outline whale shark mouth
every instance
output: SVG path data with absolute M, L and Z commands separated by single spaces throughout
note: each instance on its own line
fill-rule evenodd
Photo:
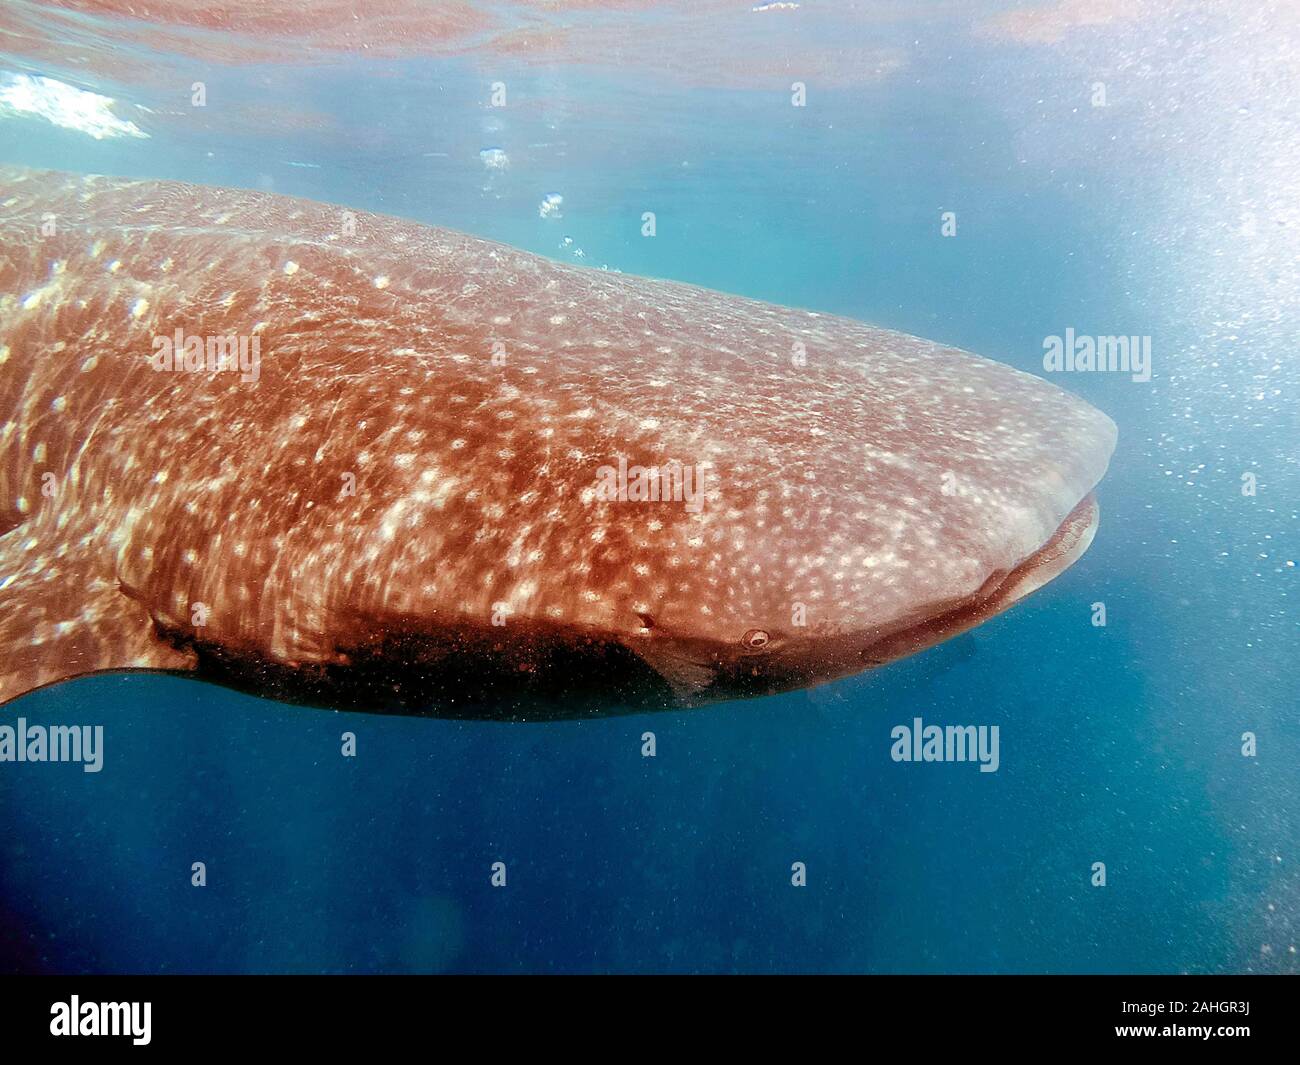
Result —
M 1047 543 L 1009 572 L 994 573 L 976 594 L 961 604 L 880 638 L 862 651 L 863 666 L 876 666 L 919 652 L 971 629 L 1005 611 L 1064 572 L 1087 551 L 1095 535 L 1099 521 L 1099 508 L 1093 493 L 1089 493 L 1070 513 Z
M 810 653 L 800 648 L 799 667 L 792 666 L 790 657 L 750 658 L 717 672 L 711 682 L 696 693 L 685 693 L 686 701 L 691 705 L 772 694 L 823 684 L 878 667 L 925 650 L 961 634 L 1002 613 L 1060 575 L 1088 550 L 1099 524 L 1099 508 L 1094 495 L 1090 492 L 1069 514 L 1046 543 L 1012 569 L 993 573 L 975 594 L 956 602 L 949 602 L 914 615 L 886 631 L 838 639 L 809 669 Z

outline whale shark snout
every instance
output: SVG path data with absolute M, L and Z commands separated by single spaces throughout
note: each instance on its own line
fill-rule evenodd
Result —
M 775 306 L 686 285 L 572 267 L 443 229 L 263 193 L 4 168 L 0 175 L 0 623 L 0 702 L 50 682 L 103 670 L 150 669 L 185 673 L 290 702 L 402 713 L 515 718 L 571 716 L 694 705 L 818 684 L 914 653 L 1000 613 L 1080 557 L 1097 525 L 1093 494 L 1115 446 L 1115 426 L 1103 413 L 1043 380 L 953 348 L 835 316 Z

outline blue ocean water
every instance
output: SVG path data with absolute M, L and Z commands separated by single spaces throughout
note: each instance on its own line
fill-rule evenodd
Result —
M 1099 493 L 1103 522 L 1092 550 L 1053 584 L 964 639 L 831 687 L 680 713 L 530 725 L 407 719 L 290 707 L 179 678 L 138 675 L 88 677 L 28 695 L 0 711 L 4 719 L 105 725 L 105 768 L 0 764 L 0 969 L 63 972 L 770 972 L 1296 972 L 1300 917 L 1300 666 L 1295 605 L 1300 167 L 1294 103 L 1300 80 L 1300 31 L 1269 4 L 1247 19 L 1197 3 L 1098 24 L 1009 18 L 1002 3 L 955 15 L 902 4 L 873 19 L 844 4 L 799 24 L 800 10 L 748 11 L 744 39 L 697 42 L 687 65 L 629 39 L 615 56 L 564 48 L 541 58 L 485 47 L 243 58 L 232 48 L 150 45 L 147 33 L 105 51 L 106 15 L 47 27 L 66 47 L 36 54 L 11 35 L 0 38 L 0 69 L 99 93 L 148 136 L 101 138 L 13 103 L 0 104 L 0 162 L 264 189 L 445 225 L 553 257 L 851 316 L 956 345 L 1041 375 L 1044 338 L 1065 332 L 1152 336 L 1152 381 L 1109 372 L 1054 377 L 1116 420 L 1120 443 Z M 1001 768 L 891 761 L 891 728 L 912 721 L 1000 726 Z M 576 11 L 563 23 L 608 48 L 610 12 Z M 728 64 L 757 39 L 781 62 Z M 687 46 L 674 27 L 671 4 L 653 30 Z M 341 733 L 356 733 L 357 758 L 340 757 Z M 807 84 L 807 106 L 792 107 L 791 82 Z M 194 861 L 206 863 L 207 887 L 190 886 Z M 506 863 L 507 887 L 491 886 L 492 863 Z M 807 887 L 791 886 L 792 863 L 806 863 Z M 207 106 L 191 107 L 191 83 L 206 85 Z M 642 237 L 643 212 L 656 213 L 656 236 Z M 656 733 L 657 756 L 642 757 L 644 732 Z

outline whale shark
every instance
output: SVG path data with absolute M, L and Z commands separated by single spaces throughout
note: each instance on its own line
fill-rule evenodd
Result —
M 885 665 L 963 633 L 1006 610 L 1071 566 L 1089 547 L 1099 522 L 1095 491 L 1117 442 L 1113 421 L 1084 401 L 1037 377 L 951 347 L 830 314 L 787 308 L 684 284 L 568 265 L 444 228 L 263 192 L 0 166 L 0 703 L 60 680 L 112 670 L 180 673 L 288 703 L 389 713 L 524 721 L 682 708 L 807 688 Z

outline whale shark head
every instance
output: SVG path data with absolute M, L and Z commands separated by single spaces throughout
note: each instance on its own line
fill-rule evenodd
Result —
M 732 346 L 733 358 L 767 370 L 736 381 L 736 394 L 763 392 L 756 406 L 769 414 L 738 419 L 735 441 L 721 425 L 709 457 L 713 474 L 701 513 L 688 516 L 661 505 L 651 528 L 625 544 L 631 563 L 650 583 L 677 591 L 641 608 L 623 641 L 668 680 L 679 699 L 693 704 L 804 688 L 887 664 L 970 629 L 1007 609 L 1064 571 L 1086 551 L 1096 531 L 1099 513 L 1093 492 L 1115 446 L 1115 425 L 1093 408 L 1036 378 L 958 351 L 840 320 L 816 318 L 803 331 L 827 357 L 812 373 L 782 366 L 761 343 L 753 353 Z
M 6 214 L 0 221 L 0 322 L 0 701 L 70 675 L 134 668 L 180 671 L 287 701 L 393 712 L 521 718 L 688 706 L 809 686 L 889 663 L 987 620 L 1062 571 L 1085 551 L 1097 522 L 1092 494 L 1115 445 L 1115 426 L 1091 406 L 1042 380 L 964 352 L 862 323 L 672 283 L 572 267 L 446 230 L 263 193 L 0 168 Z M 29 240 L 52 215 L 58 230 Z

